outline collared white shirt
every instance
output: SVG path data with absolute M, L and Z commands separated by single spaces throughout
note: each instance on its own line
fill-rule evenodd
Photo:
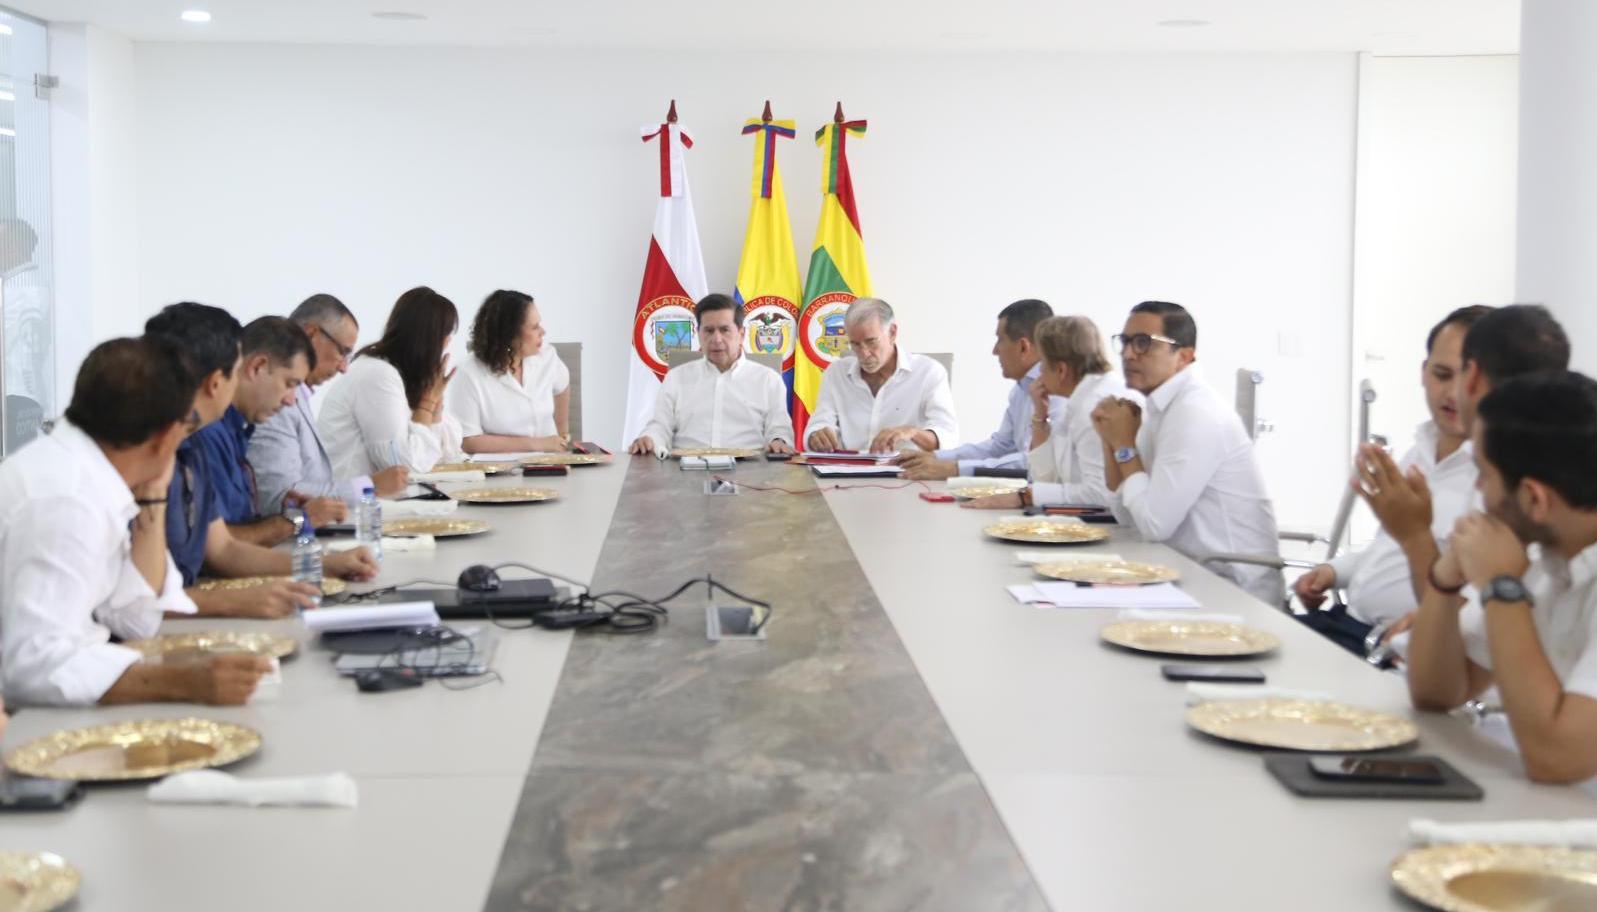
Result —
M 1522 581 L 1532 600 L 1532 619 L 1542 649 L 1566 693 L 1575 693 L 1597 699 L 1597 544 L 1593 544 L 1568 561 L 1544 547 L 1531 546 L 1531 565 Z M 1465 590 L 1467 601 L 1461 610 L 1459 623 L 1468 658 L 1483 669 L 1492 670 L 1492 656 L 1486 630 L 1486 611 L 1479 602 L 1473 588 Z
M 1417 607 L 1407 559 L 1400 545 L 1382 528 L 1366 549 L 1340 555 L 1329 562 L 1335 572 L 1338 586 L 1346 589 L 1349 613 L 1369 624 L 1389 624 Z M 1412 467 L 1417 467 L 1425 477 L 1431 492 L 1433 520 L 1430 530 L 1438 543 L 1445 541 L 1459 517 L 1471 508 L 1478 473 L 1472 455 L 1472 444 L 1468 441 L 1440 462 L 1436 460 L 1439 431 L 1433 421 L 1426 421 L 1417 428 L 1414 445 L 1402 459 L 1400 466 L 1405 473 Z
M 1198 377 L 1196 369 L 1189 365 L 1148 395 L 1136 444 L 1145 470 L 1125 479 L 1112 497 L 1112 510 L 1122 523 L 1134 524 L 1145 540 L 1166 543 L 1189 557 L 1198 558 L 1221 553 L 1278 555 L 1277 525 L 1252 443 L 1233 408 Z M 1279 606 L 1285 596 L 1281 572 L 1270 568 L 1217 563 L 1206 565 L 1272 606 Z
M 980 468 L 1025 468 L 1027 464 L 1027 445 L 1030 439 L 1030 426 L 1033 415 L 1033 407 L 1030 391 L 1033 383 L 1037 382 L 1042 366 L 1040 360 L 1023 378 L 1015 382 L 1009 393 L 1004 417 L 1000 427 L 986 440 L 938 450 L 935 455 L 940 459 L 957 461 L 960 476 L 972 476 Z
M 1102 399 L 1112 396 L 1141 400 L 1140 395 L 1128 391 L 1120 377 L 1112 372 L 1084 376 L 1069 398 L 1061 416 L 1053 419 L 1052 432 L 1045 442 L 1030 452 L 1029 462 L 1033 503 L 1109 506 L 1111 498 L 1104 475 L 1103 443 L 1092 422 L 1092 411 Z
M 536 437 L 546 437 L 558 434 L 554 411 L 554 397 L 566 391 L 570 383 L 569 371 L 558 356 L 553 345 L 546 345 L 537 353 L 522 361 L 522 379 L 518 381 L 513 372 L 495 373 L 476 356 L 464 360 L 447 391 L 449 411 L 460 424 L 463 436 L 494 435 Z
M 670 369 L 661 384 L 653 416 L 643 431 L 659 448 L 716 447 L 763 449 L 770 441 L 780 439 L 792 445 L 794 435 L 791 418 L 787 410 L 787 390 L 781 375 L 766 367 L 741 356 L 724 373 L 704 357 Z
M 411 421 L 412 412 L 399 371 L 383 359 L 372 356 L 357 357 L 344 376 L 334 382 L 322 406 L 318 421 L 319 432 L 333 465 L 333 476 L 343 478 L 369 475 L 394 465 L 404 464 L 415 473 L 429 472 L 439 462 L 463 460 L 460 423 L 445 412 L 433 426 Z
M 858 358 L 850 354 L 834 362 L 823 374 L 817 400 L 817 407 L 806 428 L 806 436 L 826 427 L 838 431 L 843 449 L 866 450 L 883 429 L 905 426 L 931 430 L 940 444 L 958 439 L 958 426 L 947 371 L 935 359 L 911 353 L 903 344 L 898 343 L 896 371 L 874 395 L 861 375 Z
M 138 510 L 129 487 L 92 439 L 65 419 L 48 435 L 38 437 L 0 465 L 0 686 L 7 701 L 17 704 L 89 705 L 97 702 L 141 654 L 108 641 L 113 634 L 131 640 L 155 635 L 165 612 L 193 613 L 197 609 L 182 590 L 182 576 L 168 554 L 164 589 L 157 595 L 132 562 L 130 525 Z

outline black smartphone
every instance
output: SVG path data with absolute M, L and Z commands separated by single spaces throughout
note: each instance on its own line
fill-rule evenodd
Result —
M 82 796 L 82 788 L 78 781 L 8 775 L 0 776 L 0 811 L 59 810 L 71 806 Z
M 796 454 L 783 452 L 781 453 L 767 451 L 764 455 L 767 461 L 778 462 L 791 460 Z
M 424 680 L 412 669 L 397 667 L 370 668 L 357 671 L 354 676 L 358 691 L 366 693 L 378 693 L 420 687 Z
M 1220 665 L 1197 665 L 1163 664 L 1160 670 L 1167 680 L 1178 681 L 1223 682 L 1261 684 L 1267 679 L 1261 670 L 1251 667 Z
M 1309 757 L 1309 766 L 1312 773 L 1319 778 L 1334 780 L 1412 784 L 1442 784 L 1445 778 L 1439 765 L 1431 760 L 1420 758 L 1400 758 L 1332 755 Z
M 570 472 L 565 465 L 526 465 L 521 468 L 522 477 L 547 476 L 564 476 Z

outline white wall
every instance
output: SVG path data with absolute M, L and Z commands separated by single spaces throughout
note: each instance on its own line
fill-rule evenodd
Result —
M 1379 397 L 1372 411 L 1371 431 L 1386 436 L 1397 453 L 1412 445 L 1414 426 L 1429 417 L 1419 383 L 1426 335 L 1438 320 L 1459 306 L 1476 303 L 1499 305 L 1514 299 L 1518 84 L 1518 58 L 1511 56 L 1365 58 L 1361 64 L 1358 184 L 1356 208 L 1352 369 L 1353 383 L 1370 378 Z M 1374 535 L 1374 522 L 1361 507 L 1355 540 Z
M 738 128 L 770 96 L 778 116 L 799 118 L 802 136 L 780 151 L 802 263 L 806 261 L 817 209 L 818 152 L 807 138 L 841 96 L 850 115 L 870 118 L 870 135 L 850 147 L 876 290 L 901 309 L 907 345 L 955 352 L 956 397 L 967 437 L 996 427 L 1006 389 L 989 354 L 993 313 L 1011 299 L 1035 295 L 1098 320 L 1108 335 L 1136 300 L 1166 297 L 1192 306 L 1200 325 L 1200 362 L 1210 380 L 1229 395 L 1234 369 L 1243 364 L 1266 372 L 1265 410 L 1280 429 L 1264 447 L 1271 484 L 1286 524 L 1324 523 L 1344 458 L 1356 61 L 1351 55 L 1106 56 L 1021 54 L 961 56 L 769 54 L 757 71 L 742 53 L 137 44 L 140 305 L 97 316 L 99 335 L 134 331 L 153 308 L 181 297 L 223 304 L 244 317 L 285 310 L 311 291 L 333 291 L 357 309 L 369 338 L 399 291 L 425 281 L 456 300 L 469 315 L 488 290 L 508 285 L 537 295 L 556 339 L 584 341 L 588 433 L 612 444 L 620 432 L 627 341 L 657 187 L 654 152 L 637 141 L 637 126 L 658 118 L 673 95 L 699 141 L 689 163 L 712 285 L 731 289 L 748 206 L 750 151 Z
M 1597 42 L 1597 5 L 1581 0 L 1523 0 L 1522 57 L 1518 258 L 1517 288 L 1520 300 L 1545 303 L 1559 318 L 1571 338 L 1573 367 L 1597 375 L 1597 259 L 1592 252 L 1597 240 L 1597 182 L 1592 179 L 1592 163 L 1597 160 L 1597 63 L 1590 51 Z

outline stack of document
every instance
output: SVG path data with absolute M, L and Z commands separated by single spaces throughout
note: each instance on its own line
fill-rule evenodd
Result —
M 799 458 L 808 463 L 844 464 L 863 465 L 886 463 L 896 458 L 899 454 L 895 452 L 873 453 L 854 451 L 834 451 L 830 452 L 804 451 L 799 454 Z
M 1043 582 L 1035 584 L 1010 586 L 1008 590 L 1017 600 L 1027 604 L 1038 604 L 1061 608 L 1160 609 L 1197 609 L 1200 605 L 1193 597 L 1170 583 L 1141 586 L 1083 586 L 1068 582 Z
M 900 466 L 883 463 L 862 465 L 844 464 L 814 464 L 810 466 L 815 475 L 822 478 L 839 477 L 893 477 L 902 476 L 904 469 Z
M 319 632 L 436 626 L 441 622 L 434 603 L 429 601 L 413 601 L 346 607 L 324 607 L 304 611 L 302 615 L 308 630 Z

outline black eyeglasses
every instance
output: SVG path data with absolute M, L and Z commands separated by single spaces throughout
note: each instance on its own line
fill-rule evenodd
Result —
M 316 324 L 312 324 L 319 334 L 329 341 L 333 345 L 340 355 L 341 359 L 348 359 L 352 353 L 354 347 L 343 345 L 336 339 L 324 328 Z
M 1113 335 L 1111 340 L 1113 345 L 1122 352 L 1129 347 L 1138 354 L 1146 354 L 1151 348 L 1154 342 L 1165 343 L 1177 348 L 1183 347 L 1178 341 L 1163 335 L 1143 333 L 1128 335 L 1122 333 Z

